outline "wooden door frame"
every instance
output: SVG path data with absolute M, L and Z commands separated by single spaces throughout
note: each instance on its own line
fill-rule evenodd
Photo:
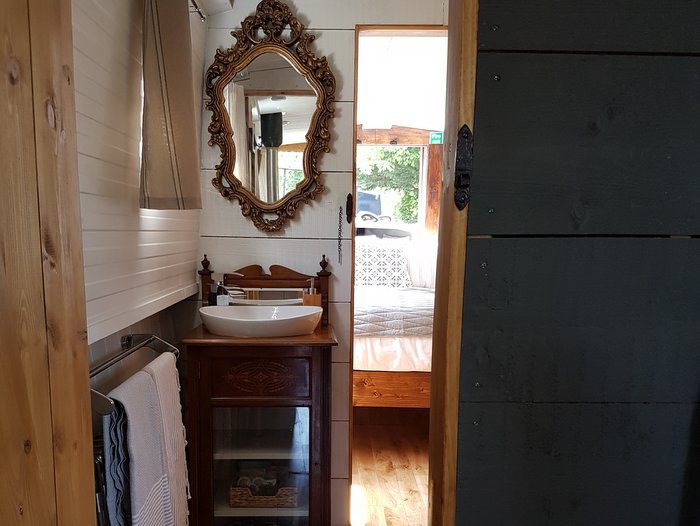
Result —
M 429 478 L 429 523 L 433 526 L 450 526 L 455 524 L 457 468 L 457 451 L 462 318 L 465 277 L 468 205 L 463 211 L 456 208 L 454 200 L 454 165 L 458 130 L 466 123 L 473 131 L 476 70 L 478 0 L 450 0 L 449 11 L 447 91 L 442 191 L 440 214 L 435 312 L 434 316 L 431 391 Z
M 444 141 L 442 191 L 438 248 L 437 274 L 432 362 L 430 416 L 429 523 L 434 526 L 453 525 L 455 518 L 459 369 L 461 350 L 462 309 L 466 252 L 467 209 L 460 211 L 454 205 L 454 173 L 455 141 L 458 129 L 465 123 L 473 127 L 476 66 L 476 36 L 478 0 L 450 0 L 449 21 L 459 21 L 460 25 L 356 25 L 353 110 L 353 170 L 352 193 L 355 199 L 356 189 L 358 55 L 360 32 L 394 30 L 400 35 L 412 30 L 420 32 L 448 30 L 448 60 L 446 114 Z M 350 424 L 349 479 L 352 484 L 353 405 L 352 400 L 353 347 L 354 319 L 350 317 L 351 336 L 349 344 Z M 351 226 L 351 312 L 354 305 L 354 275 L 355 234 L 354 217 Z
M 0 453 L 8 467 L 0 494 L 0 508 L 12 524 L 26 523 L 60 526 L 95 524 L 91 413 L 88 376 L 87 333 L 77 161 L 71 5 L 70 0 L 0 0 L 4 21 L 0 23 L 4 39 L 0 46 L 0 60 L 6 80 L 0 87 L 9 121 L 0 133 L 0 140 L 7 157 L 5 197 L 7 204 L 0 213 L 3 236 L 0 287 L 4 295 L 0 337 L 4 345 L 0 357 L 0 396 L 3 418 L 11 424 L 0 435 Z

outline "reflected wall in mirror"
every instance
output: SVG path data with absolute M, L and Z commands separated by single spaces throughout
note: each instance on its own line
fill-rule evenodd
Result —
M 224 90 L 226 109 L 231 120 L 233 141 L 237 157 L 233 175 L 240 181 L 242 186 L 264 203 L 274 203 L 295 189 L 304 179 L 303 156 L 312 119 L 316 109 L 316 95 L 311 85 L 297 72 L 289 61 L 277 53 L 267 52 L 257 57 L 234 77 Z
M 251 218 L 257 228 L 266 231 L 278 231 L 296 212 L 300 205 L 314 198 L 324 190 L 319 169 L 320 155 L 330 150 L 329 120 L 333 115 L 335 80 L 325 57 L 317 58 L 308 48 L 315 37 L 307 33 L 286 5 L 277 0 L 262 0 L 255 13 L 243 21 L 241 30 L 231 32 L 237 42 L 228 50 L 217 50 L 215 60 L 206 75 L 207 107 L 212 113 L 210 146 L 219 145 L 222 161 L 216 166 L 217 174 L 212 183 L 226 199 L 240 201 L 243 215 Z

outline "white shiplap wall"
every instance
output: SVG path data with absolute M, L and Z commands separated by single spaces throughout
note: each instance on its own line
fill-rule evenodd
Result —
M 142 37 L 141 17 L 142 0 L 72 0 L 72 8 L 77 124 L 78 163 L 84 252 L 88 326 L 88 341 L 92 343 L 135 323 L 197 292 L 196 272 L 200 211 L 160 211 L 139 209 L 139 185 L 142 91 L 141 55 Z M 205 28 L 196 15 L 191 15 L 194 79 L 197 109 L 199 107 L 204 59 Z
M 353 189 L 353 133 L 355 30 L 356 24 L 389 25 L 410 24 L 443 25 L 447 23 L 447 0 L 296 0 L 287 2 L 309 30 L 318 35 L 313 48 L 328 58 L 337 80 L 336 116 L 332 124 L 333 141 L 331 153 L 324 156 L 321 165 L 327 191 L 308 206 L 303 207 L 295 218 L 282 233 L 268 235 L 260 232 L 246 219 L 241 216 L 239 204 L 225 201 L 210 184 L 220 152 L 207 146 L 208 136 L 206 126 L 211 116 L 208 111 L 203 113 L 202 148 L 202 181 L 203 205 L 200 252 L 207 253 L 215 271 L 224 272 L 255 263 L 265 266 L 281 264 L 306 273 L 318 271 L 317 262 L 322 254 L 328 255 L 333 276 L 331 287 L 331 321 L 335 328 L 340 344 L 333 356 L 332 377 L 332 456 L 331 470 L 332 524 L 346 526 L 349 521 L 350 436 L 351 312 L 351 269 L 352 265 L 350 224 L 342 223 L 342 264 L 338 259 L 338 208 L 345 205 L 346 195 Z M 208 17 L 205 62 L 210 63 L 217 47 L 227 47 L 234 43 L 229 31 L 239 26 L 243 18 L 255 11 L 257 0 L 236 0 L 232 10 Z

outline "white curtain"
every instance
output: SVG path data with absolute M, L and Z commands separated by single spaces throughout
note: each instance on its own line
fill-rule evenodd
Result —
M 201 208 L 201 197 L 196 127 L 188 0 L 145 0 L 143 35 L 143 70 L 144 102 L 142 136 L 142 155 L 140 204 L 142 208 L 157 209 L 192 209 Z

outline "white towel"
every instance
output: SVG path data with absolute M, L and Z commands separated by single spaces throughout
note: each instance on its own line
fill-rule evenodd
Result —
M 133 526 L 167 526 L 174 525 L 167 475 L 167 466 L 162 416 L 155 383 L 149 373 L 140 371 L 110 392 L 109 396 L 122 403 L 127 416 L 128 426 L 128 441 L 130 484 L 131 518 Z
M 174 522 L 174 526 L 185 526 L 187 522 L 188 511 L 187 500 L 189 491 L 185 454 L 185 430 L 182 419 L 182 412 L 179 394 L 180 389 L 178 373 L 176 368 L 175 357 L 172 353 L 166 353 L 161 355 L 145 367 L 144 371 L 151 375 L 156 387 L 163 423 L 165 442 L 166 463 L 169 489 L 172 501 Z

